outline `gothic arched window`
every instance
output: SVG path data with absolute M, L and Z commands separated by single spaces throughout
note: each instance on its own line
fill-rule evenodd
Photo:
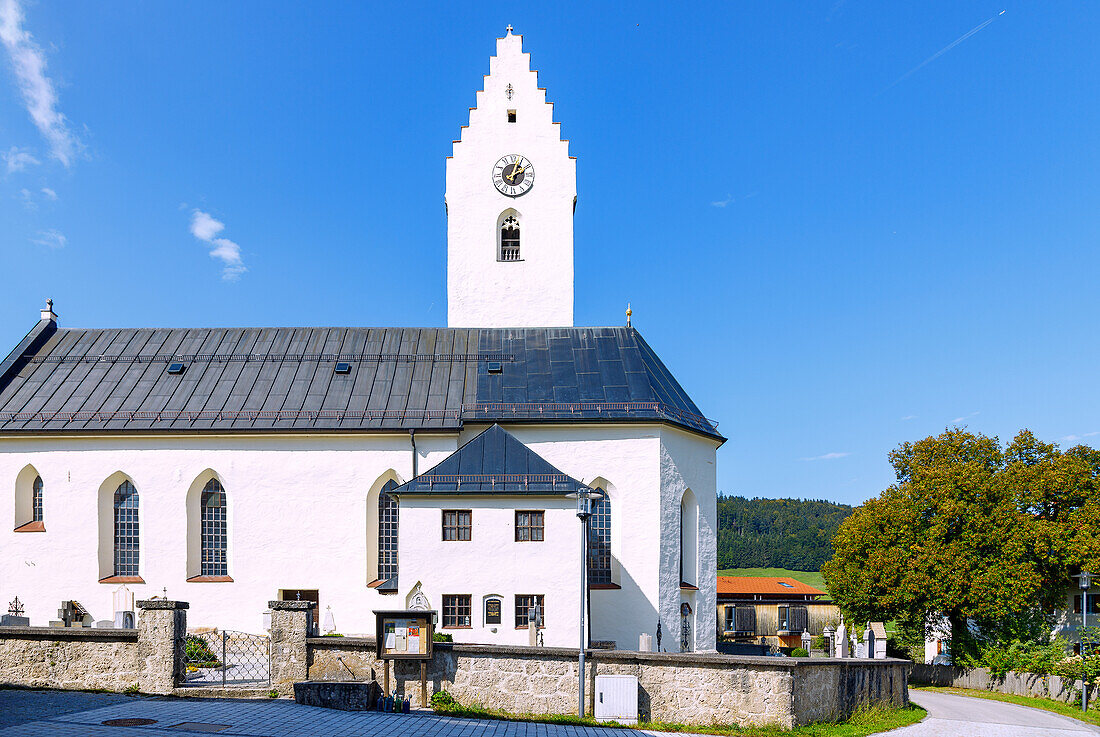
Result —
M 520 240 L 520 223 L 518 213 L 511 211 L 500 222 L 499 261 L 521 261 Z
M 589 554 L 588 563 L 590 584 L 612 584 L 611 558 L 611 505 L 605 491 L 604 496 L 592 503 L 592 515 L 588 521 L 589 537 Z
M 133 484 L 128 479 L 118 486 L 114 494 L 114 576 L 138 576 L 140 551 L 139 546 L 139 495 Z
M 398 575 L 398 539 L 399 507 L 397 498 L 388 493 L 397 488 L 398 484 L 391 479 L 383 487 L 379 493 L 378 500 L 378 580 L 386 581 Z
M 43 493 L 44 485 L 40 476 L 36 476 L 32 486 L 32 522 L 43 522 Z
M 225 490 L 217 479 L 211 479 L 203 489 L 200 500 L 200 543 L 201 551 L 200 576 L 227 576 L 227 523 Z

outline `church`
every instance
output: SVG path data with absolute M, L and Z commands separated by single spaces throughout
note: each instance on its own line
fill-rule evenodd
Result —
M 76 601 L 97 620 L 111 620 L 115 594 L 124 585 L 138 600 L 163 595 L 190 603 L 188 624 L 260 633 L 269 599 L 316 601 L 314 616 L 344 634 L 374 634 L 374 610 L 406 609 L 416 601 L 438 611 L 437 630 L 463 642 L 526 645 L 533 611 L 545 646 L 577 647 L 581 606 L 590 613 L 589 639 L 631 651 L 661 626 L 663 651 L 714 651 L 716 638 L 716 449 L 725 441 L 630 321 L 615 327 L 574 327 L 574 227 L 576 165 L 518 35 L 509 30 L 497 43 L 484 84 L 446 164 L 448 326 L 422 328 L 63 328 L 51 302 L 0 365 L 0 485 L 12 516 L 0 558 L 0 596 L 22 600 L 33 625 L 47 625 L 63 601 Z M 585 533 L 574 496 L 598 490 Z

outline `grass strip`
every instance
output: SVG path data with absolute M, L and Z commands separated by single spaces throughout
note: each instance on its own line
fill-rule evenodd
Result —
M 1093 709 L 1087 712 L 1081 712 L 1079 701 L 1074 704 L 1067 703 L 1051 699 L 1039 697 L 1031 697 L 980 690 L 951 687 L 929 686 L 916 686 L 910 685 L 910 690 L 917 691 L 931 691 L 1004 702 L 1038 709 L 1051 712 L 1077 720 L 1100 726 L 1100 711 Z
M 709 734 L 736 737 L 860 737 L 913 724 L 924 718 L 926 710 L 914 705 L 902 709 L 882 706 L 862 707 L 844 722 L 815 724 L 787 730 L 778 726 L 756 727 L 739 727 L 735 725 L 709 725 L 647 722 L 634 725 L 626 725 L 613 722 L 597 722 L 594 718 L 568 715 L 540 714 L 516 714 L 478 706 L 462 706 L 454 704 L 433 706 L 436 713 L 464 718 L 543 723 L 580 726 L 626 728 L 655 731 Z

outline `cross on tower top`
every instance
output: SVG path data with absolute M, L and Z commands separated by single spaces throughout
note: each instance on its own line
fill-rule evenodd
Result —
M 506 27 L 506 31 L 510 34 L 512 33 L 513 29 L 513 28 L 510 24 Z

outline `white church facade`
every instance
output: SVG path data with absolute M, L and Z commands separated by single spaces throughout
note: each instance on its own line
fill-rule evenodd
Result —
M 439 611 L 438 629 L 463 642 L 528 644 L 527 614 L 537 606 L 545 646 L 577 646 L 582 566 L 588 567 L 590 638 L 635 650 L 640 634 L 663 630 L 663 650 L 714 650 L 716 629 L 716 449 L 725 441 L 634 327 L 573 326 L 573 214 L 576 204 L 576 168 L 520 38 L 508 30 L 446 168 L 448 315 L 447 328 L 64 328 L 49 304 L 27 336 L 0 364 L 0 483 L 10 515 L 0 557 L 0 596 L 20 599 L 35 626 L 53 619 L 62 600 L 77 600 L 96 620 L 113 619 L 113 593 L 124 585 L 140 599 L 163 594 L 190 603 L 189 624 L 260 632 L 268 599 L 316 600 L 318 620 L 330 612 L 341 634 L 373 634 L 373 610 L 404 608 L 417 596 Z M 570 492 L 602 490 L 589 524 L 587 561 L 581 561 L 582 530 Z

